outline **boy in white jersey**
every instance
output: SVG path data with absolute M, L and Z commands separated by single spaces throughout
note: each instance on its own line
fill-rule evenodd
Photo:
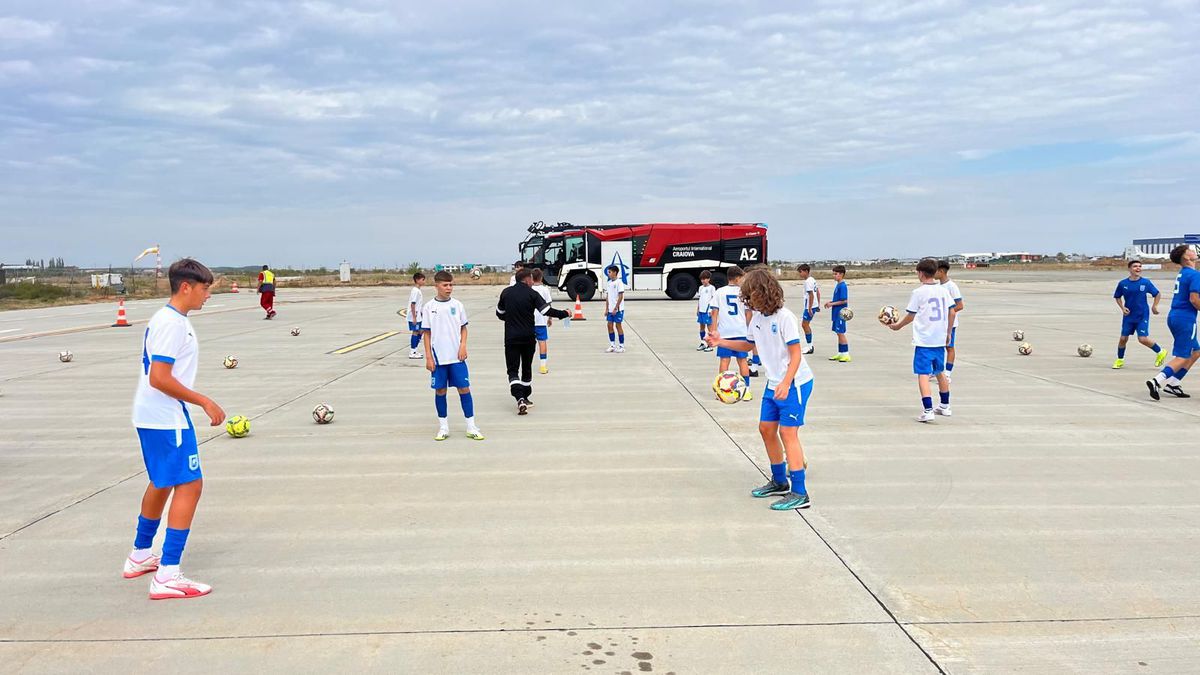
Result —
M 958 314 L 965 309 L 961 292 L 955 282 L 950 279 L 949 275 L 950 263 L 946 260 L 939 260 L 936 280 L 947 289 L 954 303 L 955 317 L 950 332 L 950 336 L 946 352 L 945 370 L 949 379 L 954 367 L 956 352 L 955 345 L 957 328 L 959 324 Z
M 424 304 L 422 288 L 425 284 L 426 276 L 421 272 L 417 272 L 412 276 L 414 285 L 410 292 L 407 316 L 408 326 L 411 333 L 409 359 L 421 359 L 422 355 L 417 348 L 421 343 L 422 336 L 420 312 Z
M 467 427 L 467 437 L 474 440 L 484 440 L 484 436 L 476 425 L 467 364 L 467 330 L 468 320 L 465 308 L 461 302 L 451 297 L 453 290 L 453 277 L 449 272 L 440 271 L 435 274 L 436 297 L 425 305 L 421 312 L 426 368 L 431 372 L 431 388 L 435 390 L 435 406 L 440 427 L 434 438 L 437 442 L 449 438 L 447 388 L 452 386 L 457 388 Z
M 539 351 L 540 374 L 548 374 L 548 328 L 553 319 L 542 312 L 534 312 L 534 319 L 535 323 L 534 329 Z M 543 284 L 544 278 L 543 270 L 535 267 L 532 271 L 533 288 L 546 302 L 548 307 L 552 302 L 552 296 L 550 290 Z
M 913 327 L 914 358 L 913 366 L 922 399 L 923 411 L 916 421 L 925 423 L 934 421 L 935 411 L 932 403 L 930 377 L 936 377 L 939 386 L 940 402 L 935 414 L 950 416 L 950 381 L 945 372 L 945 354 L 956 312 L 954 301 L 947 289 L 936 281 L 937 263 L 932 257 L 919 261 L 916 270 L 922 284 L 912 292 L 905 317 L 900 321 L 887 326 L 896 332 L 911 323 Z
M 198 361 L 198 340 L 187 313 L 201 309 L 209 297 L 213 276 L 207 267 L 192 259 L 181 259 L 170 266 L 168 273 L 172 294 L 168 304 L 152 317 L 144 334 L 140 377 L 134 401 L 132 421 L 137 431 L 150 483 L 143 494 L 133 550 L 125 560 L 123 576 L 128 579 L 154 572 L 149 593 L 150 599 L 198 598 L 211 592 L 211 586 L 189 580 L 180 573 L 180 562 L 203 485 L 196 434 L 186 403 L 202 407 L 214 427 L 224 422 L 225 413 L 215 402 L 193 389 Z M 161 556 L 153 554 L 151 547 L 169 498 L 171 502 Z
M 771 465 L 771 481 L 751 492 L 753 497 L 760 498 L 776 495 L 783 496 L 771 505 L 772 510 L 808 509 L 810 501 L 805 484 L 806 461 L 797 430 L 804 425 L 805 411 L 813 389 L 813 375 L 801 353 L 800 332 L 796 316 L 783 306 L 784 298 L 782 289 L 772 272 L 765 268 L 755 268 L 746 273 L 741 285 L 742 297 L 753 312 L 746 340 L 730 340 L 710 335 L 710 344 L 738 351 L 748 351 L 752 345 L 758 349 L 767 380 L 761 403 L 759 428 Z
M 621 270 L 615 265 L 611 265 L 605 269 L 608 277 L 606 285 L 606 317 L 608 333 L 610 344 L 605 353 L 625 353 L 625 337 L 623 329 L 625 284 L 618 277 Z
M 524 269 L 525 265 L 525 261 L 516 261 L 513 265 L 513 275 L 510 276 L 510 280 L 507 286 L 511 287 L 516 284 L 516 273 Z
M 700 284 L 697 296 L 697 322 L 699 326 L 699 333 L 700 341 L 696 351 L 710 351 L 714 348 L 708 346 L 705 340 L 707 332 L 711 331 L 712 317 L 710 313 L 710 306 L 717 290 L 711 283 L 712 273 L 708 270 L 704 270 L 699 274 Z
M 802 327 L 806 343 L 803 353 L 811 355 L 814 351 L 811 321 L 819 309 L 819 292 L 817 282 L 811 275 L 811 268 L 808 263 L 798 265 L 797 270 L 804 285 L 804 310 L 802 316 Z
M 728 285 L 716 290 L 709 306 L 710 324 L 717 328 L 708 332 L 717 339 L 726 339 L 732 341 L 745 341 L 747 336 L 747 308 L 741 296 L 740 282 L 745 273 L 739 266 L 733 266 L 726 270 Z M 730 358 L 735 359 L 740 373 L 746 384 L 742 400 L 752 400 L 753 396 L 750 384 L 750 375 L 747 352 L 729 349 L 723 346 L 716 349 L 719 362 L 718 374 L 724 372 L 729 368 Z

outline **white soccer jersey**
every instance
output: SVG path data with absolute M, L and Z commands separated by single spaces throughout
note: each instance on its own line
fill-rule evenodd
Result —
M 954 281 L 947 279 L 942 285 L 948 292 L 952 300 L 952 305 L 956 305 L 957 302 L 962 299 L 962 295 L 960 289 Z M 954 320 L 953 328 L 957 328 L 959 324 L 959 319 L 957 313 Z
M 626 291 L 626 286 L 619 278 L 615 280 L 610 280 L 606 282 L 607 296 L 607 312 L 614 312 L 623 310 L 623 303 L 619 310 L 617 306 L 620 295 Z
M 813 308 L 812 303 L 816 302 L 816 294 L 818 290 L 818 285 L 817 280 L 811 276 L 804 281 L 804 294 L 805 310 L 810 312 Z M 812 298 L 810 299 L 809 293 L 813 294 Z
M 514 286 L 516 283 L 515 274 L 511 276 L 510 275 L 510 279 L 508 285 L 510 287 Z
M 755 344 L 767 378 L 767 386 L 773 389 L 782 381 L 790 365 L 789 345 L 798 344 L 801 338 L 797 317 L 787 308 L 780 308 L 774 315 L 766 316 L 755 310 L 748 328 L 748 340 Z M 801 355 L 801 361 L 796 373 L 793 383 L 798 387 L 812 380 L 814 375 L 806 362 Z
M 461 328 L 469 323 L 465 309 L 461 302 L 453 297 L 443 302 L 435 298 L 424 305 L 422 312 L 422 330 L 429 334 L 434 360 L 437 365 L 446 365 L 460 362 L 458 355 L 461 342 Z
M 194 328 L 187 317 L 169 305 L 157 311 L 149 321 L 144 336 L 140 378 L 134 399 L 132 421 L 135 427 L 150 429 L 185 429 L 189 426 L 184 414 L 184 403 L 163 393 L 149 384 L 149 372 L 152 362 L 158 361 L 172 364 L 172 376 L 187 388 L 193 389 L 198 363 L 198 342 Z
M 423 305 L 423 293 L 421 288 L 415 286 L 410 290 L 410 295 L 408 308 L 410 313 L 408 317 L 408 322 L 419 323 L 421 319 L 420 315 Z M 415 316 L 413 313 L 415 310 Z
M 922 285 L 913 290 L 906 310 L 915 316 L 912 325 L 914 346 L 923 347 L 946 347 L 948 332 L 948 313 L 955 303 L 944 286 L 935 282 Z
M 552 301 L 552 297 L 550 291 L 546 285 L 538 284 L 531 287 L 547 302 L 547 310 Z M 535 326 L 548 326 L 548 318 L 545 313 L 536 310 L 534 313 Z
M 708 312 L 714 297 L 718 289 L 710 284 L 708 285 L 701 284 L 698 290 L 697 303 L 697 313 Z
M 717 331 L 722 338 L 727 339 L 745 338 L 747 334 L 746 313 L 745 301 L 740 297 L 740 287 L 733 285 L 727 285 L 717 290 L 710 304 L 710 309 L 716 309 L 718 313 Z

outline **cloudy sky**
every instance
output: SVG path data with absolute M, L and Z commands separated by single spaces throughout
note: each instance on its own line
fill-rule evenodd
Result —
M 808 2 L 441 2 L 6 0 L 0 14 L 0 263 L 56 255 L 78 264 L 121 264 L 158 241 L 168 259 L 188 254 L 219 264 L 393 264 L 409 262 L 510 261 L 528 222 L 764 221 L 771 226 L 772 258 L 866 257 L 1000 249 L 1119 251 L 1130 238 L 1200 231 L 1200 1 L 1058 0 L 1036 3 L 905 0 Z

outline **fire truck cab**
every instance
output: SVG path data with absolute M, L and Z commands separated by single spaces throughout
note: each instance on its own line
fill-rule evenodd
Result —
M 529 234 L 519 247 L 521 257 L 529 267 L 542 268 L 546 285 L 559 288 L 571 297 L 592 300 L 605 277 L 604 269 L 611 265 L 617 266 L 620 277 L 631 290 L 663 290 L 671 299 L 691 299 L 699 289 L 699 273 L 711 270 L 713 284 L 718 287 L 726 284 L 724 269 L 736 265 L 744 267 L 767 262 L 767 226 L 762 223 L 667 223 L 575 226 L 569 223 L 545 224 L 539 221 L 529 227 Z

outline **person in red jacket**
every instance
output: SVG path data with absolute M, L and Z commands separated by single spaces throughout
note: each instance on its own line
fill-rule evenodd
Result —
M 265 319 L 272 319 L 276 314 L 273 305 L 275 294 L 275 274 L 269 269 L 269 265 L 263 265 L 257 280 L 257 291 L 260 295 L 260 306 L 266 311 L 266 315 Z

